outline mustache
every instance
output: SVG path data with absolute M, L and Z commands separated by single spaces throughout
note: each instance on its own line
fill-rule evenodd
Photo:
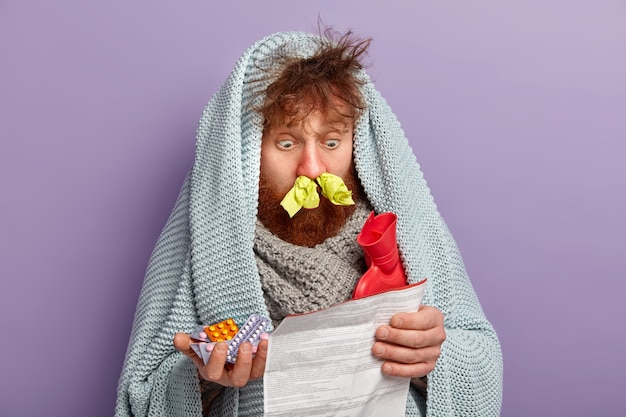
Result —
M 285 189 L 279 190 L 274 187 L 270 179 L 261 174 L 259 182 L 259 202 L 257 214 L 259 221 L 276 236 L 287 242 L 306 247 L 312 247 L 321 243 L 329 237 L 335 236 L 355 210 L 356 205 L 346 206 L 333 205 L 327 198 L 320 199 L 320 205 L 317 209 L 309 210 L 300 210 L 292 219 L 280 203 L 285 195 Z M 352 192 L 352 198 L 357 202 L 364 193 L 353 164 L 350 168 L 343 177 L 346 185 Z
M 332 204 L 344 206 L 354 205 L 355 203 L 352 197 L 352 192 L 348 188 L 341 177 L 327 172 L 323 173 L 314 180 L 306 176 L 301 176 L 297 177 L 292 188 L 287 193 L 279 204 L 287 211 L 291 219 L 301 208 L 310 209 L 317 208 L 320 203 L 320 199 L 318 191 L 318 185 L 321 190 L 323 196 L 329 200 Z

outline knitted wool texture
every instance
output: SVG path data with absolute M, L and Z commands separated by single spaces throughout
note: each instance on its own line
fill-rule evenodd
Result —
M 364 203 L 358 203 L 354 213 L 339 233 L 312 248 L 295 245 L 282 240 L 269 231 L 258 221 L 254 246 L 257 264 L 266 304 L 272 320 L 276 325 L 288 314 L 300 314 L 322 309 L 350 299 L 357 282 L 366 269 L 363 253 L 356 239 L 371 210 Z
M 190 332 L 197 324 L 216 322 L 230 316 L 242 323 L 252 312 L 268 316 L 253 250 L 257 208 L 262 117 L 249 106 L 257 103 L 269 81 L 262 68 L 272 62 L 276 53 L 305 57 L 310 56 L 320 43 L 317 36 L 301 33 L 278 33 L 261 40 L 248 49 L 238 61 L 228 79 L 208 103 L 199 122 L 195 162 L 184 183 L 174 208 L 152 254 L 137 307 L 126 358 L 118 386 L 116 416 L 201 416 L 201 406 L 197 371 L 191 361 L 174 350 L 171 339 L 176 332 Z M 435 369 L 428 376 L 427 416 L 498 416 L 502 397 L 502 358 L 498 337 L 484 315 L 465 270 L 458 248 L 437 210 L 405 135 L 391 110 L 363 71 L 360 77 L 367 82 L 362 89 L 368 107 L 355 128 L 354 159 L 358 175 L 370 204 L 379 213 L 391 210 L 398 215 L 397 239 L 408 280 L 412 283 L 429 278 L 423 303 L 435 306 L 443 312 L 447 336 Z M 240 389 L 226 388 L 216 401 L 211 416 L 261 416 L 263 412 L 262 381 L 257 380 Z M 419 410 L 407 409 L 407 415 L 419 415 Z

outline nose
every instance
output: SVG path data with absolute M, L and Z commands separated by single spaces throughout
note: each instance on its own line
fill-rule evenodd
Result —
M 314 147 L 316 146 L 306 146 L 301 156 L 297 170 L 297 176 L 303 175 L 308 177 L 315 180 L 318 176 L 327 171 L 325 164 L 319 150 Z

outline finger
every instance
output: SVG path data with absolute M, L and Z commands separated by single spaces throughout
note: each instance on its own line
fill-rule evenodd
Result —
M 435 363 L 425 363 L 407 364 L 403 364 L 392 362 L 384 362 L 381 368 L 381 372 L 387 375 L 400 377 L 411 378 L 420 378 L 430 373 L 435 367 Z
M 439 346 L 432 346 L 418 349 L 414 349 L 387 343 L 377 342 L 372 346 L 372 354 L 382 360 L 394 362 L 402 364 L 435 363 L 440 355 L 441 351 Z
M 174 347 L 179 351 L 188 356 L 192 353 L 196 355 L 190 347 L 191 341 L 190 336 L 185 333 L 179 333 L 181 332 L 175 334 L 173 341 Z
M 199 370 L 204 366 L 202 359 L 194 352 L 190 345 L 192 341 L 188 334 L 184 333 L 176 333 L 173 340 L 174 347 L 183 354 L 191 359 Z
M 439 310 L 434 307 L 421 305 L 417 312 L 412 312 L 408 313 L 404 312 L 395 314 L 390 321 L 390 325 L 395 328 L 400 329 L 425 330 L 443 325 L 443 315 Z
M 230 385 L 225 382 L 226 376 L 225 368 L 227 352 L 227 345 L 223 342 L 218 342 L 213 348 L 207 364 L 201 368 L 201 374 L 203 378 L 210 381 L 217 382 L 223 385 Z
M 207 365 L 205 365 L 202 358 L 198 356 L 191 346 L 192 341 L 189 335 L 185 333 L 177 333 L 174 337 L 173 343 L 175 348 L 186 356 L 190 358 L 198 370 L 203 379 L 217 382 L 220 377 L 221 379 L 221 374 L 215 371 L 211 374 L 209 374 Z M 218 369 L 217 367 L 212 369 Z
M 443 327 L 437 327 L 426 330 L 412 330 L 398 329 L 391 326 L 384 325 L 377 327 L 375 334 L 377 340 L 411 348 L 422 348 L 432 346 L 439 346 L 444 342 L 446 337 L 445 330 Z
M 250 374 L 250 379 L 257 379 L 263 376 L 264 372 L 267 355 L 268 341 L 263 339 L 259 344 L 257 348 L 256 353 L 253 359 L 252 366 Z
M 250 378 L 252 366 L 252 344 L 248 342 L 240 344 L 237 354 L 237 360 L 230 374 L 230 381 L 233 386 L 238 387 L 242 387 L 246 385 Z

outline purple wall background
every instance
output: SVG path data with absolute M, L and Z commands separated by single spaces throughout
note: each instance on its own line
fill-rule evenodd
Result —
M 146 263 L 193 157 L 195 127 L 201 111 L 243 50 L 265 34 L 288 29 L 315 30 L 318 13 L 329 24 L 375 38 L 370 55 L 372 77 L 398 116 L 414 148 L 441 211 L 457 239 L 483 306 L 499 333 L 505 357 L 505 395 L 502 415 L 624 416 L 625 332 L 623 305 L 626 168 L 626 4 L 622 1 L 529 1 L 512 4 L 497 1 L 401 2 L 295 2 L 121 1 L 89 3 L 76 0 L 22 2 L 0 1 L 0 317 L 2 335 L 0 416 L 112 416 L 117 382 Z

